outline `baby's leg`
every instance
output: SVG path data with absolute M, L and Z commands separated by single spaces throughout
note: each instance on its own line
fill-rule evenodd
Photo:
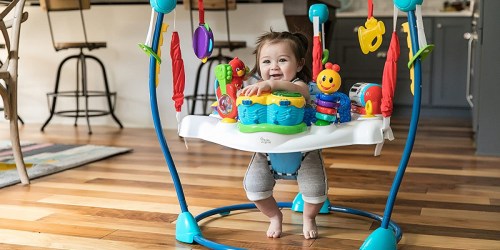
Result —
M 303 232 L 306 239 L 318 238 L 318 232 L 315 219 L 327 197 L 327 192 L 328 188 L 325 170 L 323 166 L 323 161 L 319 150 L 315 150 L 307 153 L 298 172 L 297 179 L 304 203 L 303 216 Z
M 318 237 L 318 232 L 316 223 L 315 219 L 317 215 L 322 207 L 323 203 L 315 204 L 304 202 L 303 217 L 303 231 L 305 239 L 314 239 Z
M 248 199 L 256 204 L 257 208 L 270 219 L 270 224 L 266 234 L 271 238 L 277 238 L 281 236 L 282 230 L 282 215 L 272 194 L 275 181 L 270 171 L 267 158 L 263 153 L 255 153 L 250 163 L 244 178 L 244 186 Z
M 282 223 L 283 217 L 282 213 L 277 204 L 273 196 L 272 196 L 263 200 L 255 201 L 254 202 L 259 210 L 264 214 L 270 219 L 270 223 L 269 227 L 267 231 L 267 237 L 272 238 L 280 238 L 282 231 Z

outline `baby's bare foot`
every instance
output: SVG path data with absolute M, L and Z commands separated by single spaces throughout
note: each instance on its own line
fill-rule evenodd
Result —
M 317 227 L 315 219 L 304 219 L 303 224 L 303 231 L 305 239 L 314 239 L 318 237 Z
M 280 213 L 270 219 L 270 223 L 269 227 L 267 231 L 267 237 L 272 238 L 278 238 L 281 236 L 282 230 L 282 218 L 283 216 L 281 212 Z

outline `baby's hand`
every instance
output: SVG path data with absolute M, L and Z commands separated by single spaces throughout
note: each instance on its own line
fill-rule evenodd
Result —
M 243 95 L 248 96 L 256 95 L 259 96 L 263 93 L 266 92 L 270 92 L 272 91 L 272 87 L 269 81 L 263 81 L 250 85 L 244 88 L 241 92 Z

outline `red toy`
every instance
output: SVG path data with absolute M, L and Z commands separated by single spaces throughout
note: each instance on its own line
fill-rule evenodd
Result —
M 365 109 L 369 100 L 371 104 L 372 114 L 381 114 L 382 87 L 380 84 L 370 83 L 355 83 L 351 88 L 349 92 L 349 96 L 351 100 L 352 106 L 352 112 L 365 115 L 366 111 Z
M 222 64 L 218 65 L 215 69 L 216 80 L 216 84 L 217 108 L 218 114 L 223 118 L 222 122 L 229 122 L 231 123 L 236 122 L 237 112 L 236 102 L 237 96 L 237 92 L 243 87 L 243 82 L 246 78 L 248 70 L 244 63 L 240 59 L 236 57 L 228 63 L 230 64 Z

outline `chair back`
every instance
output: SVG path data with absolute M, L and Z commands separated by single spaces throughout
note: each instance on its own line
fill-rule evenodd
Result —
M 27 20 L 28 16 L 28 12 L 23 12 L 24 10 L 25 0 L 14 0 L 9 3 L 0 13 L 0 29 L 1 35 L 3 39 L 0 39 L 1 47 L 6 49 L 5 58 L 0 58 L 0 71 L 4 72 L 13 70 L 17 70 L 18 53 L 20 33 L 21 23 Z M 17 71 L 15 72 L 10 72 L 12 75 L 17 77 Z M 8 66 L 13 63 L 12 67 Z
M 203 5 L 205 10 L 235 10 L 237 5 L 236 4 L 236 0 L 203 0 Z M 198 10 L 198 0 L 184 0 L 185 4 L 184 5 L 185 9 Z M 227 1 L 227 6 L 226 4 Z
M 64 11 L 79 10 L 90 9 L 90 0 L 40 0 L 40 6 L 41 6 L 43 10 L 50 11 Z
M 43 10 L 46 11 L 53 46 L 56 51 L 72 48 L 76 48 L 81 49 L 86 48 L 90 50 L 95 48 L 94 44 L 88 42 L 85 22 L 83 12 L 83 10 L 87 10 L 91 7 L 90 0 L 40 0 L 40 5 Z M 77 11 L 80 13 L 81 25 L 81 29 L 83 33 L 83 37 L 84 41 L 72 42 L 56 42 L 54 29 L 51 18 L 50 12 L 61 12 L 63 11 Z
M 0 95 L 4 105 L 4 115 L 10 124 L 10 140 L 15 163 L 20 180 L 24 184 L 29 184 L 30 182 L 26 169 L 20 144 L 17 108 L 18 76 L 19 43 L 20 35 L 21 23 L 28 18 L 28 13 L 24 12 L 25 0 L 11 0 L 7 5 L 0 13 L 0 28 L 6 50 L 6 58 L 2 58 L 4 63 L 0 69 L 0 78 L 4 84 L 0 84 Z M 2 1 L 3 5 L 8 1 Z

